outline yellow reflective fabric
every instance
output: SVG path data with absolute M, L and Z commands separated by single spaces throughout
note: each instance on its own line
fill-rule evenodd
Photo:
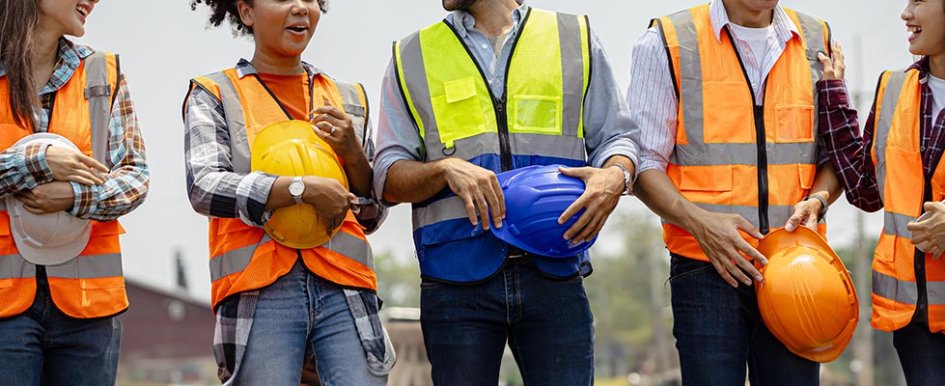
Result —
M 510 133 L 556 135 L 562 135 L 563 120 L 564 78 L 561 63 L 562 57 L 557 18 L 553 12 L 535 9 L 529 15 L 528 28 L 522 28 L 520 39 L 524 41 L 544 41 L 544 44 L 522 44 L 516 47 L 512 59 L 513 63 L 536 61 L 533 66 L 510 66 L 509 71 L 508 99 L 509 108 L 508 125 Z M 530 77 L 543 80 L 540 82 L 517 82 Z

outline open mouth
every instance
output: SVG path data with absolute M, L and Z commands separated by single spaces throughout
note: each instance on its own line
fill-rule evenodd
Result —
M 911 26 L 907 26 L 907 30 L 911 33 L 909 37 L 909 41 L 914 41 L 922 32 L 922 28 L 918 26 L 913 26 L 909 25 Z
M 291 32 L 298 34 L 303 34 L 307 33 L 309 27 L 305 26 L 290 26 L 290 27 L 285 28 Z
M 76 11 L 79 15 L 82 21 L 85 22 L 85 21 L 89 15 L 91 13 L 92 9 L 89 5 L 85 4 L 80 4 L 76 6 Z

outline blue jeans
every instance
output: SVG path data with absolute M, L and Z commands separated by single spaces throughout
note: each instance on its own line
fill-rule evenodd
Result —
M 898 354 L 908 385 L 945 385 L 945 334 L 939 333 L 930 333 L 927 324 L 911 323 L 901 329 L 893 332 L 893 342 Z
M 591 385 L 593 381 L 593 319 L 581 278 L 564 281 L 553 280 L 542 276 L 526 257 L 509 261 L 504 269 L 484 283 L 464 286 L 439 283 L 425 280 L 421 285 L 421 322 L 425 345 L 432 368 L 434 384 L 440 386 L 497 385 L 501 360 L 507 340 L 526 385 Z
M 673 330 L 679 355 L 683 385 L 744 385 L 746 370 L 751 385 L 818 385 L 820 365 L 791 353 L 785 346 L 772 335 L 762 321 L 753 287 L 742 285 L 735 289 L 725 282 L 710 263 L 690 259 L 673 255 L 671 261 L 670 283 L 674 324 Z
M 117 317 L 90 319 L 75 319 L 64 314 L 53 304 L 44 275 L 38 275 L 36 297 L 30 308 L 24 314 L 0 320 L 0 384 L 29 386 L 34 385 L 55 385 L 98 386 L 115 384 L 119 355 L 121 324 Z
M 295 386 L 299 384 L 306 354 L 313 355 L 321 383 L 327 386 L 342 386 L 353 385 L 362 386 L 387 385 L 386 377 L 376 377 L 369 372 L 366 357 L 342 288 L 330 282 L 309 273 L 299 261 L 289 273 L 260 291 L 243 361 L 234 381 L 235 385 L 250 385 Z

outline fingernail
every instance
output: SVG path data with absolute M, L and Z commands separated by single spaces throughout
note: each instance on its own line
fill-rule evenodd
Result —
M 759 275 L 760 276 L 756 276 L 755 279 L 757 282 L 761 282 L 765 279 L 763 277 Z
M 744 281 L 745 285 L 750 286 L 752 285 L 752 281 L 749 279 Z

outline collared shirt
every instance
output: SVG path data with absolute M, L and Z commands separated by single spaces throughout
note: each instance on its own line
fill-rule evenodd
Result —
M 650 169 L 666 170 L 676 143 L 678 101 L 676 96 L 668 59 L 662 35 L 658 28 L 654 27 L 647 30 L 635 43 L 632 54 L 631 81 L 626 95 L 633 123 L 631 127 L 632 136 L 640 146 L 640 162 L 637 166 L 637 174 Z M 722 0 L 712 0 L 709 6 L 712 31 L 720 42 L 723 29 L 727 29 L 743 63 L 757 101 L 762 101 L 765 90 L 765 80 L 783 53 L 789 40 L 801 37 L 797 26 L 780 5 L 775 8 L 772 24 L 774 39 L 769 39 L 761 61 L 756 59 L 749 42 L 741 39 L 733 28 L 725 28 L 732 25 Z M 826 158 L 819 144 L 820 163 L 827 162 Z
M 827 80 L 818 82 L 818 91 L 820 95 L 820 105 L 819 114 L 822 142 L 826 143 L 826 149 L 844 189 L 848 201 L 855 206 L 870 212 L 882 209 L 883 204 L 877 184 L 875 167 L 872 161 L 872 150 L 875 126 L 875 107 L 870 113 L 861 137 L 859 133 L 859 125 L 856 110 L 851 106 L 845 84 L 842 80 Z M 934 116 L 934 97 L 928 84 L 929 70 L 928 58 L 924 58 L 912 65 L 909 70 L 920 70 L 921 96 L 921 119 L 920 124 L 923 171 L 925 176 L 930 176 L 938 165 L 945 149 L 945 110 Z
M 185 101 L 184 114 L 185 134 L 185 161 L 187 185 L 191 203 L 195 211 L 203 215 L 221 218 L 239 218 L 249 226 L 262 226 L 266 219 L 266 205 L 272 186 L 278 177 L 260 172 L 253 172 L 245 175 L 234 172 L 230 150 L 230 140 L 222 103 L 211 93 L 196 86 Z M 386 209 L 369 197 L 361 200 L 356 216 L 361 224 L 367 227 L 369 232 L 376 230 L 386 213 Z M 372 125 L 368 122 L 364 133 L 357 133 L 363 139 L 364 149 L 370 161 L 373 156 Z M 256 74 L 256 69 L 243 58 L 235 67 L 240 78 Z M 328 76 L 304 61 L 303 66 L 312 84 L 314 76 Z
M 74 203 L 69 213 L 77 217 L 102 221 L 113 220 L 132 211 L 143 202 L 149 187 L 149 172 L 145 158 L 145 148 L 125 77 L 120 75 L 109 122 L 108 155 L 105 165 L 111 170 L 104 184 L 88 186 L 73 182 Z M 26 190 L 30 190 L 40 185 L 53 182 L 53 176 L 45 158 L 45 147 L 40 145 L 10 147 L 0 154 L 0 197 Z M 93 53 L 93 49 L 80 45 L 76 45 L 66 39 L 61 39 L 58 46 L 57 61 L 52 75 L 39 94 L 41 105 L 34 115 L 34 132 L 47 132 L 49 124 L 49 117 L 57 91 L 69 82 L 82 61 Z M 0 77 L 6 76 L 6 70 L 0 60 Z
M 592 31 L 591 52 L 591 76 L 584 109 L 585 144 L 588 155 L 588 165 L 600 167 L 613 155 L 622 155 L 628 157 L 637 165 L 637 146 L 629 136 L 630 116 L 613 75 L 612 68 L 596 35 Z M 382 113 L 379 121 L 377 143 L 378 152 L 374 165 L 374 177 L 376 195 L 382 198 L 388 170 L 395 163 L 402 160 L 423 161 L 421 157 L 424 144 L 410 113 L 403 101 L 393 62 L 388 67 L 382 86 Z M 484 34 L 475 28 L 475 18 L 465 11 L 453 11 L 445 20 L 457 30 L 463 42 L 485 73 L 486 80 L 495 95 L 501 95 L 504 91 L 506 70 L 511 49 L 511 44 L 505 44 L 500 54 L 495 56 L 492 45 Z M 521 21 L 528 9 L 526 2 L 522 2 L 513 12 L 514 27 L 508 32 L 507 42 L 514 41 L 521 28 Z

